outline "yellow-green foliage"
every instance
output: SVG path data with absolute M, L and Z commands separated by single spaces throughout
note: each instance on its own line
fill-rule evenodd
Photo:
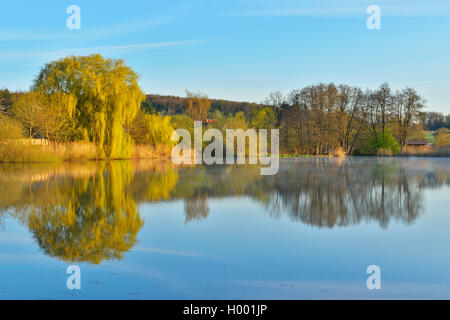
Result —
M 184 129 L 189 131 L 193 133 L 194 123 L 194 121 L 189 116 L 180 114 L 179 114 L 171 116 L 170 122 L 171 120 L 171 125 L 176 129 Z
M 247 130 L 248 126 L 245 115 L 243 112 L 239 112 L 233 117 L 231 117 L 227 119 L 227 124 L 226 128 L 241 129 Z
M 234 116 L 231 114 L 226 117 L 219 112 L 214 113 L 214 118 L 215 122 L 214 126 L 220 130 L 224 131 L 226 129 L 242 129 L 247 130 L 248 126 L 245 115 L 243 112 L 237 112 Z
M 72 138 L 75 131 L 75 120 L 74 116 L 76 111 L 77 98 L 72 94 L 68 94 L 63 92 L 55 92 L 46 97 L 46 102 L 43 109 L 41 122 L 43 127 L 41 131 L 46 138 L 52 141 L 67 141 Z
M 10 118 L 0 114 L 0 142 L 4 142 L 13 139 L 22 139 L 23 137 L 23 128 L 18 121 L 16 121 Z
M 113 161 L 98 162 L 28 165 L 0 165 L 0 213 L 9 210 L 11 215 L 27 227 L 41 249 L 45 254 L 68 262 L 87 262 L 97 264 L 104 260 L 120 259 L 137 243 L 137 234 L 145 223 L 139 213 L 137 204 L 144 201 L 162 201 L 175 198 L 173 193 L 179 177 L 171 162 L 163 161 Z
M 189 116 L 181 114 L 176 114 L 178 115 L 172 115 L 171 118 L 171 125 L 172 125 L 174 129 L 184 129 L 189 131 L 192 138 L 194 135 L 194 121 Z
M 68 101 L 76 101 L 75 109 L 76 121 L 76 132 L 81 136 L 77 138 L 83 141 L 87 138 L 96 144 L 99 150 L 99 154 L 112 158 L 130 158 L 132 151 L 132 142 L 131 138 L 124 128 L 129 126 L 139 110 L 141 103 L 144 99 L 144 95 L 137 83 L 138 75 L 130 68 L 126 66 L 123 60 L 105 59 L 100 55 L 91 55 L 89 56 L 72 56 L 49 63 L 41 70 L 35 81 L 33 90 L 42 92 L 48 96 L 56 92 L 65 93 L 71 96 Z
M 141 144 L 145 145 L 149 144 L 154 146 L 165 145 L 172 145 L 171 136 L 174 130 L 173 126 L 171 125 L 171 121 L 170 117 L 152 114 L 141 112 L 134 120 L 130 128 L 130 132 L 132 137 L 136 144 Z
M 437 133 L 435 141 L 435 145 L 439 146 L 437 147 L 450 146 L 450 130 L 443 128 L 445 129 L 440 129 Z
M 265 108 L 259 109 L 255 109 L 252 116 L 251 126 L 255 129 L 271 129 L 275 127 L 276 123 L 276 117 L 274 112 L 271 108 L 267 107 Z
M 29 93 L 21 94 L 14 102 L 11 109 L 11 113 L 17 121 L 21 123 L 25 130 L 27 135 L 31 138 L 38 132 L 39 124 L 39 115 L 42 109 L 43 95 L 34 91 Z
M 62 92 L 53 92 L 46 95 L 42 92 L 38 91 L 31 91 L 18 96 L 13 104 L 11 112 L 14 118 L 21 123 L 25 130 L 28 137 L 32 138 L 37 135 L 53 141 L 67 141 L 73 137 L 75 126 L 75 121 L 74 117 L 76 105 L 76 99 L 73 95 Z
M 148 175 L 144 178 L 146 183 L 146 188 L 144 192 L 144 196 L 147 201 L 159 201 L 166 200 L 170 199 L 170 193 L 176 185 L 178 180 L 178 175 L 177 171 L 173 170 L 167 170 L 160 173 L 158 172 Z
M 127 162 L 113 163 L 106 164 L 104 170 L 98 170 L 96 176 L 71 181 L 70 188 L 62 188 L 61 184 L 48 185 L 56 201 L 48 201 L 31 207 L 29 211 L 22 213 L 21 218 L 33 234 L 39 245 L 47 254 L 68 262 L 87 262 L 98 264 L 103 260 L 120 259 L 124 253 L 131 249 L 136 243 L 136 236 L 144 223 L 140 216 L 134 199 L 128 188 L 134 178 L 131 163 Z
M 31 145 L 27 139 L 23 139 L 23 127 L 16 121 L 5 116 L 0 116 L 0 163 L 13 163 L 36 162 L 52 162 L 59 161 L 59 158 L 52 154 L 47 152 L 43 152 L 42 147 L 35 145 Z
M 27 163 L 50 162 L 58 162 L 62 160 L 55 154 L 49 152 L 45 152 L 41 146 L 35 145 L 31 145 L 25 142 L 19 143 L 15 142 L 11 142 L 3 143 L 0 142 L 0 163 Z

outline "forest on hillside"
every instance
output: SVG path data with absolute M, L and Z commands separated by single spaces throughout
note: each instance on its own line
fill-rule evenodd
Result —
M 184 97 L 167 95 L 151 94 L 147 94 L 142 107 L 150 113 L 160 113 L 164 115 L 184 114 L 186 108 L 188 98 Z M 238 112 L 243 112 L 249 116 L 256 109 L 267 107 L 272 107 L 274 102 L 270 97 L 276 96 L 280 92 L 273 92 L 263 103 L 249 102 L 243 102 L 228 100 L 210 98 L 211 103 L 210 114 L 213 114 L 217 110 L 224 114 L 235 114 Z M 444 128 L 450 129 L 450 114 L 445 114 L 440 112 L 428 111 L 423 111 L 418 114 L 418 118 L 424 130 L 429 131 L 435 131 Z M 4 91 L 8 97 L 8 90 L 0 90 L 0 97 Z M 284 97 L 280 95 L 281 101 L 285 104 Z
M 149 112 L 160 113 L 164 115 L 184 114 L 188 103 L 188 97 L 168 96 L 153 94 L 148 94 L 145 101 L 143 103 L 143 108 Z M 211 106 L 209 111 L 212 115 L 215 111 L 219 111 L 224 114 L 235 114 L 239 112 L 244 112 L 248 117 L 256 109 L 267 107 L 268 105 L 262 103 L 248 102 L 242 102 L 211 98 L 210 100 Z

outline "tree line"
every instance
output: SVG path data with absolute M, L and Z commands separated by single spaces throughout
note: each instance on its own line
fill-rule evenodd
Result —
M 170 116 L 178 114 L 184 114 L 189 102 L 189 95 L 194 93 L 186 89 L 186 97 L 172 96 L 168 96 L 153 94 L 147 94 L 146 99 L 143 103 L 143 109 L 150 113 L 159 113 Z M 210 107 L 209 112 L 212 113 L 219 111 L 226 115 L 239 113 L 237 112 L 242 112 L 248 116 L 256 109 L 267 107 L 266 103 L 242 102 L 219 99 L 207 98 L 210 102 Z M 198 93 L 195 95 L 205 96 L 204 94 Z
M 394 92 L 386 82 L 375 90 L 363 90 L 359 88 L 346 85 L 336 85 L 331 83 L 308 86 L 302 89 L 293 90 L 282 100 L 270 98 L 279 116 L 279 124 L 286 149 L 290 150 L 294 149 L 297 153 L 320 154 L 327 154 L 339 149 L 346 153 L 373 153 L 382 152 L 395 153 L 404 148 L 413 127 L 419 125 L 418 116 L 425 105 L 425 100 L 412 88 L 407 88 Z
M 285 153 L 320 155 L 340 152 L 348 154 L 356 153 L 361 154 L 394 154 L 404 149 L 408 138 L 423 138 L 423 131 L 420 117 L 426 102 L 415 89 L 409 88 L 393 91 L 386 82 L 375 90 L 363 90 L 359 88 L 346 85 L 325 84 L 321 83 L 300 89 L 295 89 L 285 96 L 278 92 L 271 93 L 263 104 L 247 112 L 240 111 L 227 114 L 220 110 L 214 109 L 209 104 L 208 115 L 212 121 L 212 126 L 222 130 L 229 128 L 242 128 L 269 129 L 276 128 L 280 129 L 280 146 Z M 192 105 L 185 108 L 187 114 L 195 120 L 204 120 L 205 116 L 191 113 Z M 194 108 L 206 108 L 197 104 Z M 186 101 L 190 101 L 189 95 Z
M 424 112 L 426 101 L 414 88 L 409 87 L 399 90 L 393 90 L 386 82 L 373 91 L 343 84 L 339 85 L 321 83 L 290 91 L 286 96 L 277 91 L 270 94 L 263 103 L 250 105 L 234 104 L 226 101 L 219 107 L 214 103 L 219 100 L 210 100 L 201 106 L 192 106 L 192 99 L 207 99 L 204 95 L 187 92 L 187 98 L 156 96 L 147 96 L 146 105 L 157 105 L 160 113 L 172 115 L 172 122 L 175 128 L 186 128 L 192 126 L 192 120 L 212 119 L 210 126 L 223 130 L 227 128 L 246 128 L 265 129 L 278 128 L 280 132 L 280 146 L 283 153 L 320 155 L 339 152 L 350 154 L 394 154 L 404 150 L 407 140 L 426 141 L 425 130 L 434 130 L 445 127 L 446 116 L 433 112 Z M 450 132 L 443 129 L 435 133 L 436 143 L 440 146 L 448 145 L 450 140 Z M 202 115 L 196 113 L 203 109 Z
M 161 116 L 146 113 L 142 108 L 145 96 L 138 84 L 138 75 L 120 59 L 106 59 L 99 55 L 72 56 L 48 63 L 41 69 L 28 92 L 12 93 L 3 89 L 0 99 L 0 143 L 0 161 L 12 161 L 21 154 L 24 149 L 15 141 L 21 138 L 42 138 L 54 143 L 87 142 L 96 146 L 96 158 L 107 158 L 120 159 L 132 157 L 134 143 L 150 143 L 170 142 L 170 137 L 173 130 L 169 120 Z M 9 157 L 3 156 L 10 153 Z
M 99 158 L 130 158 L 134 144 L 171 146 L 170 138 L 173 130 L 179 128 L 192 130 L 194 120 L 207 121 L 207 125 L 220 129 L 271 129 L 276 128 L 280 130 L 280 147 L 282 153 L 320 155 L 340 153 L 344 154 L 394 154 L 404 149 L 408 139 L 425 140 L 424 129 L 433 130 L 440 126 L 444 127 L 450 118 L 434 112 L 423 112 L 426 102 L 413 87 L 394 91 L 386 82 L 373 91 L 343 84 L 321 83 L 293 90 L 286 95 L 276 92 L 270 93 L 266 100 L 260 104 L 211 99 L 203 94 L 186 91 L 186 98 L 152 95 L 145 95 L 139 86 L 137 74 L 120 59 L 106 59 L 99 55 L 85 56 L 72 56 L 48 63 L 42 68 L 28 92 L 11 92 L 5 89 L 0 91 L 0 141 L 22 136 L 26 138 L 41 138 L 57 143 L 80 141 L 92 143 L 96 146 Z M 450 140 L 450 131 L 441 131 L 436 140 L 445 146 Z
M 438 130 L 442 128 L 450 129 L 450 114 L 446 115 L 442 113 L 436 112 L 425 112 L 421 114 L 421 120 L 424 126 L 424 129 L 429 130 L 434 130 L 432 131 Z

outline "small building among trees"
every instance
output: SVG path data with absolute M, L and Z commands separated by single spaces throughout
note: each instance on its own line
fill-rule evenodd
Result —
M 406 143 L 406 152 L 415 153 L 426 153 L 431 151 L 431 144 L 424 140 L 407 140 Z

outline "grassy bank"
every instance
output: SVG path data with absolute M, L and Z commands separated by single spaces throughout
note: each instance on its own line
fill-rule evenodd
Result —
M 27 163 L 50 162 L 58 162 L 63 160 L 54 153 L 44 150 L 43 146 L 22 144 L 15 142 L 0 142 L 0 163 Z
M 106 158 L 98 156 L 97 149 L 93 143 L 78 142 L 64 143 L 54 143 L 38 145 L 33 144 L 22 141 L 2 141 L 0 144 L 0 163 L 50 163 L 76 161 L 109 160 Z M 132 156 L 128 159 L 170 159 L 171 155 L 171 147 L 164 145 L 155 146 L 149 145 L 134 145 Z M 450 157 L 450 146 L 437 148 L 425 153 L 413 152 L 402 152 L 394 155 L 390 152 L 379 152 L 371 156 L 395 156 L 446 157 Z M 339 150 L 328 155 L 316 155 L 280 153 L 279 158 L 316 157 L 343 157 L 347 155 Z M 108 159 L 111 160 L 120 160 L 118 159 Z
M 410 156 L 429 157 L 450 157 L 450 146 L 443 146 L 445 147 L 435 148 L 435 149 L 428 152 L 402 152 L 397 155 L 399 156 Z
M 0 163 L 47 163 L 69 161 L 106 160 L 105 158 L 98 155 L 97 149 L 93 143 L 78 142 L 64 143 L 53 143 L 40 145 L 36 145 L 20 141 L 12 141 L 4 142 L 0 142 Z M 130 159 L 166 159 L 170 157 L 170 146 L 135 145 L 133 148 L 133 153 Z

